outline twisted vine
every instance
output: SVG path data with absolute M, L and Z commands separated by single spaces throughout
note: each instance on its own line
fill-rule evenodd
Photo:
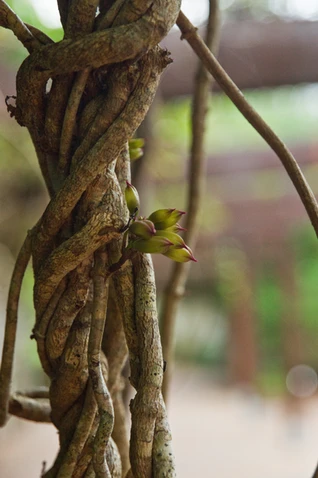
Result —
M 16 105 L 7 107 L 20 125 L 28 128 L 51 199 L 40 220 L 30 233 L 17 263 L 13 291 L 7 307 L 12 316 L 10 334 L 16 323 L 17 296 L 30 251 L 34 270 L 34 301 L 36 320 L 33 332 L 42 366 L 52 381 L 46 399 L 35 397 L 30 406 L 43 411 L 38 415 L 47 421 L 50 406 L 50 418 L 59 431 L 60 450 L 52 468 L 44 473 L 45 477 L 142 477 L 176 476 L 170 445 L 171 438 L 161 394 L 163 364 L 155 302 L 155 285 L 150 257 L 136 253 L 122 266 L 121 255 L 122 231 L 129 218 L 123 195 L 124 184 L 131 178 L 127 144 L 142 121 L 153 99 L 161 73 L 171 60 L 158 44 L 175 22 L 180 8 L 180 0 L 103 0 L 57 1 L 64 30 L 64 40 L 55 44 L 37 30 L 27 25 L 1 0 L 0 5 L 0 25 L 11 29 L 30 53 L 18 71 Z M 130 445 L 126 437 L 121 373 L 128 353 L 131 365 L 131 381 L 137 391 L 131 405 L 132 423 Z M 9 378 L 1 400 L 4 406 L 1 423 L 5 423 L 9 403 Z M 14 339 L 9 338 L 9 357 L 13 357 Z M 4 362 L 11 377 L 12 364 L 9 360 Z M 40 400 L 46 400 L 42 408 Z
M 155 301 L 155 284 L 150 256 L 131 251 L 129 256 L 122 256 L 122 233 L 129 217 L 123 198 L 123 192 L 130 173 L 128 142 L 143 119 L 153 99 L 161 73 L 171 60 L 157 45 L 176 21 L 182 34 L 226 93 L 277 154 L 294 184 L 317 233 L 318 229 L 317 203 L 293 156 L 251 107 L 215 59 L 186 17 L 179 10 L 181 0 L 57 0 L 65 38 L 56 44 L 42 32 L 22 21 L 4 2 L 0 0 L 0 26 L 11 29 L 30 53 L 17 73 L 16 106 L 7 103 L 8 110 L 20 125 L 28 128 L 51 199 L 42 217 L 29 233 L 18 256 L 9 291 L 5 337 L 0 375 L 0 426 L 4 425 L 9 413 L 36 421 L 52 421 L 59 430 L 60 450 L 52 468 L 42 474 L 47 478 L 118 477 L 137 478 L 176 477 L 169 426 L 162 394 L 163 363 Z M 36 321 L 33 332 L 42 366 L 51 380 L 50 388 L 10 395 L 10 390 L 20 287 L 30 256 L 33 263 L 35 283 L 34 298 Z M 137 392 L 130 405 L 132 420 L 130 443 L 126 437 L 126 423 L 121 391 L 123 386 L 122 370 L 128 352 L 130 365 L 130 380 Z

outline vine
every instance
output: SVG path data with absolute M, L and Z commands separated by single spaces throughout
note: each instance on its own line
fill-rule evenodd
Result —
M 8 110 L 21 126 L 27 127 L 34 145 L 43 177 L 51 200 L 39 221 L 28 234 L 19 254 L 13 274 L 8 299 L 5 336 L 0 376 L 0 425 L 4 425 L 10 413 L 35 421 L 51 421 L 59 431 L 60 447 L 53 467 L 42 474 L 45 478 L 117 477 L 154 478 L 176 476 L 169 424 L 161 391 L 164 369 L 156 306 L 156 289 L 150 253 L 161 253 L 180 263 L 195 261 L 192 251 L 178 233 L 182 229 L 177 222 L 182 215 L 181 211 L 166 209 L 155 211 L 147 218 L 137 216 L 139 207 L 138 194 L 130 181 L 130 157 L 135 158 L 141 154 L 142 141 L 133 137 L 153 101 L 161 74 L 171 61 L 169 54 L 157 46 L 175 23 L 208 70 L 244 115 L 278 155 L 295 186 L 318 234 L 317 203 L 295 160 L 286 147 L 252 108 L 228 76 L 180 9 L 180 0 L 57 0 L 64 32 L 64 39 L 56 44 L 39 30 L 23 22 L 4 1 L 0 0 L 0 26 L 11 29 L 29 52 L 17 74 L 17 89 L 15 106 L 7 101 Z M 49 390 L 41 389 L 10 395 L 19 296 L 24 273 L 31 256 L 34 273 L 34 303 L 36 318 L 32 336 L 36 341 L 42 367 L 51 380 Z M 198 190 L 202 175 L 202 128 L 198 130 L 209 87 L 204 71 L 200 69 L 198 82 L 203 81 L 203 87 L 198 87 L 193 119 L 193 161 L 194 181 L 189 204 L 189 230 L 184 238 L 192 245 L 199 202 Z M 132 423 L 130 441 L 127 437 L 122 371 L 128 354 L 130 365 L 130 381 L 137 392 L 130 405 Z M 181 264 L 177 264 L 169 309 L 174 311 L 178 289 L 183 289 L 186 277 Z
M 14 413 L 14 396 L 9 401 L 19 292 L 25 268 L 31 254 L 34 271 L 34 301 L 36 320 L 32 337 L 36 340 L 41 363 L 51 382 L 46 398 L 21 396 L 17 399 L 24 404 L 24 418 L 34 419 L 37 409 L 39 418 L 47 421 L 49 417 L 59 431 L 60 449 L 53 467 L 44 473 L 45 477 L 120 476 L 151 477 L 162 473 L 156 462 L 158 453 L 158 434 L 167 441 L 171 440 L 160 391 L 163 371 L 163 364 L 155 302 L 155 285 L 150 257 L 144 256 L 131 247 L 123 260 L 123 237 L 129 216 L 124 198 L 126 185 L 130 180 L 130 161 L 128 145 L 153 100 L 161 73 L 171 61 L 168 53 L 157 46 L 176 21 L 180 5 L 178 0 L 96 2 L 83 0 L 71 3 L 58 1 L 65 39 L 55 44 L 24 24 L 4 2 L 0 1 L 0 25 L 13 31 L 30 53 L 21 66 L 17 75 L 16 105 L 7 107 L 20 125 L 28 128 L 51 199 L 41 218 L 28 236 L 17 261 L 8 302 L 8 319 L 1 373 L 1 420 L 4 425 L 8 411 Z M 121 389 L 121 374 L 128 352 L 130 356 L 132 375 L 131 381 L 138 391 L 131 406 L 132 424 L 130 444 L 121 436 L 126 434 Z M 160 461 L 169 462 L 169 476 L 175 476 L 172 454 L 163 459 L 166 448 L 160 439 Z M 117 299 L 125 296 L 126 309 Z M 129 235 L 138 241 L 138 236 L 129 229 Z M 144 350 L 141 340 L 146 340 L 148 349 Z

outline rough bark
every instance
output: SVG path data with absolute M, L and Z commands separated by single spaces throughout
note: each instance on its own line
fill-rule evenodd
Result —
M 122 231 L 129 218 L 123 195 L 125 182 L 131 178 L 127 144 L 142 121 L 154 97 L 162 71 L 171 61 L 167 52 L 159 48 L 158 44 L 176 21 L 180 5 L 179 1 L 158 0 L 152 1 L 125 0 L 109 1 L 83 0 L 72 2 L 59 0 L 58 4 L 64 31 L 64 40 L 55 44 L 31 27 L 26 26 L 4 2 L 0 1 L 0 26 L 11 28 L 30 53 L 18 71 L 16 105 L 8 108 L 20 125 L 28 127 L 51 199 L 40 220 L 30 233 L 18 260 L 11 291 L 8 339 L 3 365 L 6 378 L 2 401 L 6 404 L 1 419 L 3 424 L 8 412 L 33 420 L 52 421 L 59 431 L 60 449 L 53 467 L 45 473 L 45 477 L 120 477 L 128 475 L 137 478 L 161 476 L 155 452 L 158 448 L 156 424 L 160 419 L 160 433 L 168 428 L 160 392 L 163 370 L 163 364 L 156 311 L 154 278 L 150 258 L 134 255 L 134 265 L 121 259 Z M 36 320 L 33 332 L 42 366 L 52 381 L 46 398 L 14 395 L 9 402 L 9 392 L 19 289 L 31 251 L 34 273 L 34 300 Z M 129 350 L 131 365 L 131 380 L 137 391 L 132 407 L 132 430 L 130 444 L 126 437 L 126 419 L 122 399 L 122 370 Z M 157 348 L 151 347 L 154 334 Z

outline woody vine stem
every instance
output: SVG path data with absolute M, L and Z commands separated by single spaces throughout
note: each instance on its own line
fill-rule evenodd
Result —
M 46 477 L 111 477 L 144 478 L 176 476 L 169 426 L 161 390 L 163 377 L 163 361 L 156 309 L 156 292 L 151 257 L 142 251 L 163 240 L 137 236 L 155 230 L 149 223 L 152 217 L 165 230 L 171 226 L 155 215 L 128 228 L 133 237 L 129 254 L 122 237 L 130 218 L 123 195 L 130 180 L 129 141 L 144 118 L 155 95 L 160 75 L 171 59 L 158 45 L 176 21 L 185 38 L 232 100 L 276 152 L 294 183 L 315 228 L 318 233 L 317 204 L 311 191 L 290 152 L 251 108 L 220 66 L 188 20 L 179 10 L 180 0 L 57 0 L 65 38 L 57 44 L 34 27 L 23 22 L 4 1 L 0 0 L 0 25 L 11 30 L 30 53 L 17 73 L 16 105 L 8 104 L 8 110 L 20 125 L 28 128 L 51 199 L 40 220 L 28 234 L 16 262 L 8 299 L 5 337 L 0 376 L 0 423 L 4 426 L 9 413 L 38 421 L 52 421 L 59 431 L 60 448 L 53 467 L 42 474 Z M 42 366 L 51 382 L 49 390 L 36 390 L 10 396 L 10 387 L 17 321 L 17 311 L 22 278 L 31 256 L 34 270 L 34 302 L 36 318 L 33 334 Z M 128 354 L 130 365 L 130 381 L 137 392 L 130 406 L 132 425 L 128 442 L 122 394 L 123 380 L 121 373 Z M 163 252 L 176 260 L 189 255 L 189 248 L 183 243 L 171 243 L 175 238 L 169 230 L 164 236 L 164 250 L 149 252 Z M 123 261 L 122 251 L 128 253 Z
M 24 24 L 4 2 L 0 1 L 0 24 L 14 32 L 30 53 L 21 66 L 17 75 L 16 105 L 7 104 L 9 111 L 19 124 L 28 128 L 38 156 L 40 166 L 51 200 L 39 222 L 30 232 L 17 261 L 8 304 L 7 330 L 1 373 L 1 423 L 5 423 L 8 409 L 12 414 L 14 409 L 9 394 L 17 314 L 17 303 L 24 270 L 31 254 L 34 271 L 34 301 L 36 320 L 33 332 L 42 366 L 52 381 L 48 392 L 50 412 L 36 393 L 14 396 L 15 402 L 21 404 L 24 418 L 32 418 L 38 409 L 38 419 L 47 421 L 48 415 L 59 431 L 60 449 L 53 467 L 44 473 L 44 477 L 118 477 L 175 476 L 175 466 L 170 444 L 171 437 L 161 393 L 163 363 L 155 303 L 155 286 L 151 260 L 146 254 L 132 253 L 131 260 L 120 263 L 124 225 L 128 223 L 128 212 L 124 198 L 126 182 L 130 180 L 130 162 L 128 144 L 145 115 L 154 97 L 161 72 L 171 61 L 168 54 L 157 46 L 176 21 L 180 6 L 179 1 L 81 1 L 71 3 L 62 0 L 58 3 L 64 32 L 64 40 L 55 44 L 38 30 Z M 131 382 L 137 391 L 131 406 L 132 425 L 130 444 L 127 438 L 125 411 L 122 400 L 122 372 L 128 352 L 130 357 Z M 49 78 L 53 84 L 48 91 Z M 121 263 L 119 270 L 113 265 Z

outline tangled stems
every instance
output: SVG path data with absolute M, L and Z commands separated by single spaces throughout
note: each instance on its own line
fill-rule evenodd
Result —
M 136 252 L 130 251 L 121 257 L 122 230 L 129 217 L 123 195 L 123 184 L 130 180 L 128 142 L 143 119 L 154 97 L 161 72 L 170 62 L 169 55 L 157 46 L 176 20 L 180 5 L 179 0 L 131 1 L 100 2 L 100 14 L 96 17 L 97 1 L 58 2 L 65 38 L 56 45 L 31 27 L 27 26 L 0 0 L 0 25 L 11 28 L 31 53 L 18 71 L 16 108 L 9 107 L 17 121 L 28 128 L 37 153 L 42 173 L 51 197 L 50 202 L 27 243 L 27 252 L 32 255 L 35 282 L 34 299 L 36 322 L 33 332 L 42 366 L 51 379 L 49 391 L 50 409 L 47 399 L 41 408 L 41 398 L 36 397 L 32 412 L 26 399 L 18 398 L 25 417 L 47 420 L 48 415 L 59 431 L 60 449 L 54 465 L 43 475 L 47 478 L 73 476 L 120 477 L 129 473 L 136 478 L 155 476 L 151 458 L 153 445 L 148 443 L 147 466 L 138 466 L 138 448 L 133 442 L 139 438 L 137 419 L 140 406 L 134 406 L 132 422 L 136 434 L 132 436 L 130 446 L 131 472 L 127 441 L 120 439 L 115 412 L 123 423 L 121 372 L 129 349 L 137 393 L 136 405 L 143 393 L 150 360 L 139 354 L 141 346 L 132 347 L 127 317 L 132 311 L 134 325 L 143 319 L 135 314 L 134 295 L 132 304 L 126 300 L 131 312 L 123 311 L 115 300 L 122 292 L 122 278 L 131 267 L 130 259 L 136 260 Z M 11 381 L 13 342 L 8 339 L 7 355 L 9 365 L 3 369 L 6 385 Z M 11 325 L 15 327 L 19 291 L 17 287 L 10 300 Z M 24 254 L 17 262 L 16 280 L 20 283 L 29 256 Z M 160 393 L 156 392 L 158 407 L 151 421 L 151 429 L 155 430 L 156 416 L 163 416 L 159 403 Z M 7 386 L 2 400 L 9 406 L 9 390 Z M 45 91 L 49 77 L 53 80 L 50 92 Z M 137 362 L 143 366 L 134 370 L 134 352 Z M 17 399 L 10 402 L 10 412 L 16 407 Z M 118 448 L 112 438 L 113 430 L 118 442 Z M 134 271 L 130 284 L 135 287 Z M 136 334 L 136 341 L 140 341 L 143 336 Z M 153 312 L 151 321 L 157 323 Z M 36 406 L 40 406 L 40 413 L 36 413 Z
M 99 2 L 100 12 L 96 18 L 97 2 L 57 0 L 64 30 L 64 40 L 55 44 L 34 28 L 26 25 L 0 0 L 0 25 L 11 29 L 31 53 L 23 63 L 17 75 L 17 108 L 9 107 L 19 124 L 28 127 L 51 200 L 18 259 L 8 306 L 9 330 L 1 375 L 4 393 L 0 397 L 5 403 L 3 422 L 8 408 L 17 306 L 22 276 L 31 251 L 35 276 L 34 298 L 36 321 L 33 335 L 37 342 L 40 360 L 51 381 L 49 392 L 52 421 L 59 431 L 60 449 L 53 467 L 44 474 L 45 478 L 122 476 L 144 478 L 176 475 L 171 446 L 171 436 L 161 393 L 163 363 L 155 302 L 155 284 L 150 256 L 136 251 L 129 259 L 121 257 L 123 228 L 128 223 L 128 213 L 123 197 L 125 183 L 130 180 L 128 142 L 143 119 L 154 97 L 161 73 L 171 60 L 157 45 L 175 23 L 180 7 L 180 0 L 123 0 Z M 289 154 L 247 107 L 244 101 L 215 61 L 184 16 L 180 14 L 177 21 L 185 37 L 245 115 L 279 154 L 305 203 L 316 228 L 316 207 L 307 185 Z M 121 371 L 128 349 L 132 382 L 137 393 L 131 405 L 132 423 L 129 454 L 125 440 L 116 446 L 116 413 L 120 413 L 120 394 Z M 47 401 L 37 416 L 20 397 L 24 415 L 46 420 L 48 416 Z M 50 77 L 52 81 L 50 92 L 45 88 Z M 31 397 L 39 406 L 41 397 Z M 14 405 L 11 399 L 9 410 L 14 413 Z

